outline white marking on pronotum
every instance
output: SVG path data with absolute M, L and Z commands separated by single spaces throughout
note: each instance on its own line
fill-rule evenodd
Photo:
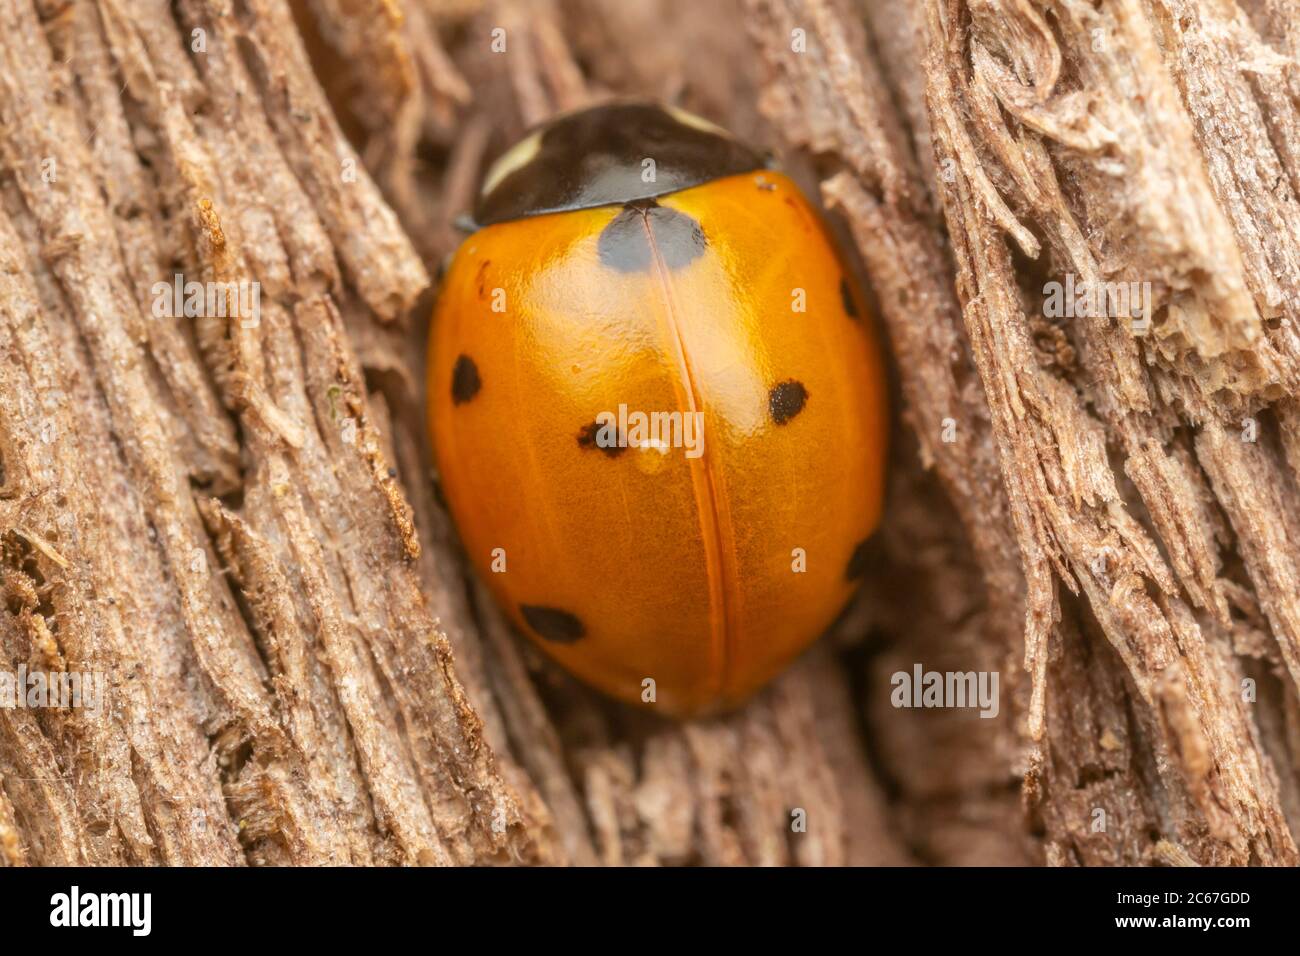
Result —
M 543 131 L 536 131 L 513 146 L 493 163 L 488 172 L 481 190 L 481 195 L 486 197 L 510 174 L 528 165 L 536 156 L 540 150 Z
M 729 139 L 733 138 L 731 133 L 708 120 L 695 114 L 673 106 L 666 106 L 665 110 L 672 118 L 683 125 L 702 131 L 714 134 Z

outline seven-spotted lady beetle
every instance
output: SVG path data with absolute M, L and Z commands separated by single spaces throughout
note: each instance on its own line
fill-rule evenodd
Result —
M 476 231 L 465 239 L 446 272 L 435 309 L 428 362 L 430 426 L 443 492 L 470 558 L 516 625 L 571 673 L 617 697 L 687 716 L 733 706 L 768 681 L 828 626 L 852 594 L 882 507 L 887 418 L 884 364 L 861 297 L 824 223 L 789 178 L 768 168 L 764 157 L 709 122 L 668 106 L 620 102 L 559 116 L 528 135 L 491 166 L 475 208 Z

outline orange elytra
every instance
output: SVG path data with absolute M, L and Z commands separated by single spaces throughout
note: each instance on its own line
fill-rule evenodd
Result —
M 733 707 L 771 679 L 830 624 L 851 596 L 864 569 L 864 543 L 881 517 L 887 424 L 884 364 L 862 298 L 822 220 L 789 178 L 769 168 L 763 157 L 709 122 L 670 107 L 621 102 L 563 115 L 526 136 L 491 166 L 475 209 L 476 230 L 464 240 L 444 275 L 430 335 L 428 400 L 431 434 L 444 495 L 471 560 L 517 628 L 574 675 L 616 697 L 685 717 Z

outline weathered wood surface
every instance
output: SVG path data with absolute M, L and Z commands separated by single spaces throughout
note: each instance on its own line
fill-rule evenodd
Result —
M 110 687 L 99 712 L 0 708 L 0 861 L 47 863 L 1297 863 L 1300 730 L 1300 19 L 1288 0 L 909 0 L 690 0 L 209 2 L 0 0 L 0 652 L 4 666 L 103 673 Z M 488 155 L 549 113 L 619 93 L 674 100 L 776 150 L 857 252 L 892 352 L 900 411 L 888 508 L 865 592 L 827 638 L 743 711 L 685 726 L 634 714 L 585 691 L 522 645 L 471 581 L 434 493 L 423 430 L 421 346 L 431 280 Z M 1000 715 L 892 708 L 890 675 L 920 662 L 928 669 L 999 672 Z M 155 319 L 153 285 L 174 276 L 261 285 L 261 321 Z M 1044 309 L 1044 287 L 1071 275 L 1077 283 L 1148 283 L 1150 314 L 1060 318 Z

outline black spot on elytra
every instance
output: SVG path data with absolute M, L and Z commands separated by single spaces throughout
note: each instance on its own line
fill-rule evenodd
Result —
M 805 406 L 808 396 L 806 388 L 799 381 L 791 380 L 774 386 L 769 393 L 769 411 L 774 422 L 778 425 L 784 425 L 797 415 Z
M 585 636 L 585 628 L 580 619 L 568 612 L 550 607 L 531 605 L 520 605 L 520 610 L 529 627 L 544 639 L 559 643 L 572 643 Z
M 865 539 L 857 544 L 846 566 L 845 573 L 846 580 L 853 581 L 863 576 L 866 572 L 868 561 L 868 547 L 869 539 Z
M 654 236 L 654 245 L 667 268 L 675 270 L 688 264 L 702 254 L 707 243 L 701 226 L 695 219 L 681 212 L 660 206 L 652 200 L 642 200 L 626 205 L 602 231 L 598 240 L 598 254 L 602 264 L 621 272 L 649 271 L 655 255 L 650 242 L 650 234 Z
M 624 446 L 615 439 L 615 444 L 609 445 L 600 444 L 599 434 L 603 426 L 598 422 L 593 422 L 581 427 L 577 439 L 579 446 L 585 449 L 598 449 L 610 457 L 616 457 L 625 450 Z
M 844 310 L 849 317 L 856 320 L 859 316 L 856 304 L 853 298 L 851 289 L 846 279 L 842 278 L 840 282 L 840 292 Z
M 453 370 L 451 390 L 453 403 L 457 405 L 465 403 L 473 399 L 481 389 L 481 381 L 477 367 L 473 360 L 466 355 L 462 354 L 457 359 Z

